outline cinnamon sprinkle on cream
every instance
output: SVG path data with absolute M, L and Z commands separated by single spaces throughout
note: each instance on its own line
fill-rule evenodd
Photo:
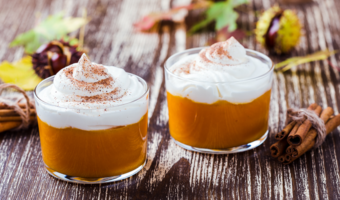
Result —
M 82 90 L 89 91 L 87 92 L 92 92 L 100 90 L 102 88 L 112 89 L 113 88 L 112 84 L 113 86 L 114 81 L 112 77 L 107 78 L 99 81 L 97 82 L 90 82 L 80 81 L 76 79 L 73 77 L 73 73 L 75 69 L 75 66 L 72 66 L 72 67 L 65 69 L 65 73 L 66 77 L 70 80 L 71 84 Z

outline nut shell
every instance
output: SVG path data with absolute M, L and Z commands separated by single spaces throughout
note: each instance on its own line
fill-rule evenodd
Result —
M 255 32 L 256 34 L 256 39 L 262 46 L 271 51 L 273 51 L 278 54 L 288 53 L 298 44 L 301 33 L 301 25 L 299 19 L 293 10 L 282 10 L 279 6 L 274 6 L 263 13 L 257 23 Z
M 85 52 L 81 51 L 78 51 L 76 45 L 71 46 L 68 42 L 62 41 L 53 41 L 49 43 L 41 45 L 36 52 L 32 55 L 32 59 L 33 67 L 38 76 L 44 79 L 55 74 L 63 68 L 71 64 L 78 62 L 81 56 Z

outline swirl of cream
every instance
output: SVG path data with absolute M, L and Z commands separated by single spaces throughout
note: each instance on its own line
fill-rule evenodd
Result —
M 206 58 L 215 63 L 221 64 L 224 65 L 236 65 L 248 62 L 247 61 L 246 52 L 243 46 L 233 37 L 230 38 L 230 39 L 224 42 L 217 43 L 208 48 L 205 54 Z
M 118 77 L 111 74 L 107 68 L 99 64 L 91 63 L 84 53 L 78 63 L 65 68 L 58 72 L 55 78 L 53 83 L 54 87 L 51 92 L 52 97 L 61 101 L 62 102 L 74 102 L 72 103 L 82 102 L 83 104 L 88 103 L 102 103 L 106 101 L 114 101 L 119 99 L 125 95 L 130 85 L 130 79 L 125 71 L 117 68 L 114 72 L 117 72 L 119 76 L 119 81 Z
M 245 48 L 235 39 L 232 37 L 224 42 L 220 42 L 215 44 L 208 48 L 201 50 L 199 54 L 194 63 L 193 62 L 190 69 L 190 73 L 198 73 L 204 71 L 213 71 L 224 72 L 238 79 L 248 78 L 254 71 L 256 67 L 250 64 L 248 61 Z

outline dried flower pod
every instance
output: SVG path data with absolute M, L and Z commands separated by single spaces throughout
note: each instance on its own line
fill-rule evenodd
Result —
M 255 32 L 256 34 L 256 40 L 263 46 L 269 50 L 274 52 L 278 54 L 284 53 L 288 53 L 292 49 L 298 44 L 301 33 L 301 25 L 299 20 L 295 13 L 291 10 L 282 10 L 279 6 L 274 6 L 263 13 L 257 23 Z
M 81 51 L 78 51 L 76 45 L 71 46 L 68 42 L 62 41 L 53 41 L 47 44 L 41 45 L 37 51 L 32 55 L 32 59 L 33 67 L 38 76 L 42 78 L 46 78 L 55 74 L 60 70 L 65 67 L 71 64 L 78 62 L 81 56 L 85 52 Z

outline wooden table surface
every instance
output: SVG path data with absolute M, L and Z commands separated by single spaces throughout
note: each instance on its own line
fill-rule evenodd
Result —
M 204 46 L 208 40 L 214 37 L 214 33 L 204 33 L 187 37 L 185 24 L 174 25 L 166 22 L 159 28 L 159 32 L 147 34 L 136 32 L 132 24 L 151 11 L 167 10 L 173 6 L 189 3 L 190 1 L 172 0 L 81 0 L 75 1 L 65 0 L 37 1 L 0 0 L 0 61 L 7 60 L 12 61 L 22 58 L 23 48 L 8 48 L 8 44 L 18 34 L 30 29 L 34 26 L 36 12 L 44 17 L 62 10 L 68 15 L 81 16 L 82 8 L 86 7 L 91 20 L 86 27 L 85 44 L 90 50 L 89 55 L 94 62 L 121 67 L 144 78 L 151 88 L 149 113 L 149 130 L 147 162 L 143 170 L 129 179 L 109 184 L 93 185 L 73 184 L 57 180 L 45 172 L 42 157 L 38 131 L 37 127 L 22 131 L 10 131 L 0 134 L 0 199 L 340 199 L 340 174 L 339 170 L 340 158 L 340 141 L 339 128 L 332 132 L 321 147 L 307 153 L 290 165 L 284 166 L 275 159 L 270 157 L 269 147 L 274 141 L 274 134 L 284 126 L 286 108 L 293 107 L 306 107 L 311 103 L 316 102 L 324 108 L 330 106 L 334 108 L 335 114 L 339 114 L 340 98 L 339 72 L 324 61 L 305 64 L 285 73 L 275 72 L 271 98 L 270 117 L 270 137 L 258 148 L 242 153 L 227 155 L 212 155 L 190 152 L 179 147 L 170 138 L 168 126 L 168 116 L 163 73 L 164 62 L 170 55 L 188 48 Z M 303 25 L 304 34 L 299 45 L 291 55 L 304 55 L 327 48 L 331 50 L 340 48 L 340 26 L 339 17 L 340 1 L 332 0 L 320 0 L 315 3 L 299 5 L 287 5 L 283 7 L 295 9 Z M 250 12 L 240 14 L 239 25 L 242 29 L 253 30 L 258 19 L 255 11 L 267 9 L 274 4 L 275 0 L 253 0 L 244 8 Z M 268 54 L 269 53 L 255 42 L 253 35 L 245 39 L 242 43 L 249 48 Z M 337 64 L 340 58 L 338 54 L 329 58 L 332 63 Z M 288 57 L 271 56 L 275 62 Z

